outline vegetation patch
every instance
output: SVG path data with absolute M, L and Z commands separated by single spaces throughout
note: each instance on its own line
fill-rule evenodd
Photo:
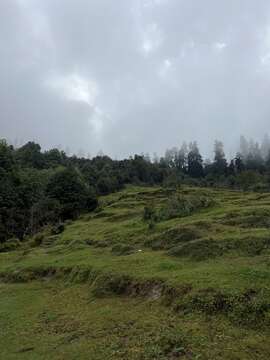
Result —
M 113 246 L 111 250 L 114 255 L 122 256 L 124 255 L 128 255 L 132 254 L 135 250 L 135 248 L 133 246 L 125 244 L 117 244 Z
M 151 222 L 152 221 L 157 222 L 164 221 L 172 219 L 179 217 L 179 218 L 189 216 L 193 214 L 194 212 L 211 207 L 216 203 L 214 201 L 212 197 L 201 195 L 202 196 L 187 195 L 181 194 L 177 194 L 174 196 L 170 197 L 166 204 L 156 208 L 154 206 L 152 202 L 144 208 L 143 220 Z
M 168 251 L 168 255 L 172 256 L 185 257 L 189 257 L 197 261 L 202 261 L 211 258 L 217 257 L 223 255 L 225 250 L 224 245 L 219 241 L 211 239 L 201 239 L 203 240 L 194 241 L 187 244 L 175 246 Z
M 4 243 L 0 243 L 0 253 L 2 252 L 6 252 L 13 251 L 19 248 L 21 244 L 21 242 L 16 238 L 11 238 Z
M 172 248 L 167 253 L 172 256 L 185 257 L 189 257 L 194 260 L 201 261 L 211 258 L 220 257 L 225 254 L 231 252 L 235 252 L 238 254 L 246 256 L 256 256 L 260 255 L 263 251 L 269 249 L 270 245 L 270 237 L 257 237 L 248 236 L 241 238 L 228 238 L 216 240 L 211 238 L 208 238 L 190 242 L 186 244 L 176 246 Z
M 186 312 L 191 311 L 199 311 L 208 315 L 215 315 L 222 314 L 227 316 L 231 320 L 239 325 L 244 325 L 256 327 L 263 324 L 265 325 L 269 324 L 270 316 L 270 308 L 269 291 L 253 289 L 248 289 L 241 293 L 233 294 L 224 293 L 212 288 L 205 289 L 195 292 L 190 292 L 182 298 L 178 300 L 174 307 L 175 311 L 182 311 Z
M 169 229 L 161 233 L 155 234 L 145 241 L 145 246 L 151 247 L 154 250 L 170 249 L 175 246 L 198 239 L 199 239 L 203 236 L 203 232 L 198 229 L 194 226 L 183 226 L 181 227 L 180 226 L 173 228 Z

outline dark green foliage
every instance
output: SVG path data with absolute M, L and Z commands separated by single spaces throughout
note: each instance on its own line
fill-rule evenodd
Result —
M 40 145 L 33 142 L 29 142 L 23 146 L 16 151 L 15 155 L 19 163 L 22 167 L 35 168 L 40 169 L 44 168 L 45 164 L 43 154 L 41 153 L 41 149 Z
M 19 240 L 20 239 L 14 238 L 10 238 L 12 239 L 8 239 L 5 243 L 0 244 L 0 252 L 7 252 L 16 250 L 21 244 Z
M 213 162 L 207 161 L 204 165 L 197 143 L 193 142 L 188 146 L 184 143 L 180 149 L 175 147 L 167 151 L 164 157 L 159 160 L 156 156 L 153 163 L 147 155 L 136 155 L 126 160 L 116 161 L 106 156 L 97 156 L 92 159 L 79 158 L 75 156 L 69 157 L 62 151 L 55 149 L 42 152 L 40 145 L 34 142 L 29 142 L 16 150 L 4 140 L 0 141 L 0 244 L 13 237 L 21 239 L 28 235 L 32 235 L 48 224 L 55 224 L 66 219 L 74 219 L 84 212 L 95 210 L 97 206 L 97 196 L 112 193 L 121 189 L 127 184 L 162 184 L 166 187 L 178 191 L 183 184 L 202 186 L 223 186 L 260 192 L 270 191 L 269 170 L 270 141 L 265 138 L 261 146 L 242 137 L 240 151 L 228 166 L 223 149 L 223 144 L 217 140 L 215 144 L 215 157 Z M 149 230 L 154 230 L 156 222 L 189 215 L 198 210 L 209 206 L 200 199 L 171 197 L 167 204 L 157 209 L 150 209 L 152 205 L 146 205 L 144 219 L 148 224 Z
M 49 198 L 47 197 L 43 197 L 39 200 L 32 206 L 31 211 L 31 219 L 32 233 L 34 233 L 44 226 L 46 225 L 53 224 L 57 223 L 59 221 L 61 213 L 61 206 L 58 200 Z
M 33 238 L 33 246 L 39 246 L 43 243 L 45 236 L 43 233 L 40 233 L 36 234 Z
M 62 233 L 65 229 L 65 225 L 62 223 L 60 223 L 52 227 L 51 232 L 52 235 L 58 235 Z
M 13 168 L 15 163 L 14 154 L 14 150 L 12 146 L 9 146 L 5 140 L 0 140 L 0 168 L 6 171 L 11 171 Z
M 64 165 L 66 162 L 67 158 L 64 152 L 57 149 L 52 149 L 50 150 L 45 152 L 44 155 L 44 161 L 47 168 L 54 168 L 59 166 L 60 165 Z
M 155 209 L 153 204 L 148 205 L 144 209 L 143 220 L 153 222 L 165 221 L 173 218 L 189 216 L 195 212 L 213 206 L 215 203 L 211 197 L 208 196 L 177 195 L 170 197 L 165 205 L 159 208 Z
M 145 221 L 149 221 L 153 220 L 155 216 L 155 211 L 154 206 L 155 205 L 151 204 L 147 206 L 146 205 L 144 209 L 143 220 Z
M 61 217 L 64 219 L 71 219 L 75 218 L 84 210 L 92 210 L 97 206 L 97 202 L 95 196 L 91 190 L 87 186 L 83 181 L 79 173 L 75 169 L 71 168 L 66 168 L 55 173 L 51 178 L 48 184 L 46 189 L 46 193 L 48 197 L 56 200 L 60 202 L 61 208 Z
M 104 297 L 114 295 L 122 295 L 126 293 L 129 286 L 131 285 L 132 281 L 128 276 L 120 275 L 118 276 L 114 274 L 108 274 L 104 275 L 101 275 L 97 277 L 93 284 L 92 289 L 92 293 L 97 297 Z
M 201 156 L 196 142 L 194 142 L 190 144 L 190 149 L 188 155 L 188 173 L 191 177 L 198 178 L 202 177 L 204 175 L 203 164 L 202 156 Z
M 171 219 L 177 217 L 181 217 L 188 216 L 197 211 L 201 209 L 207 208 L 213 205 L 214 203 L 213 199 L 209 197 L 203 196 L 195 197 L 197 196 L 178 196 L 170 198 L 166 206 L 162 208 L 159 212 L 159 218 L 162 220 L 166 220 Z

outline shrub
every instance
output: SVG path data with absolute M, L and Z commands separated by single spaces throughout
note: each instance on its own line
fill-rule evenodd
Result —
M 220 244 L 220 242 L 212 239 L 203 239 L 190 243 L 174 247 L 168 251 L 168 254 L 172 256 L 189 257 L 195 260 L 199 261 L 223 255 L 224 251 L 223 244 Z
M 93 284 L 92 291 L 93 295 L 97 297 L 104 297 L 112 295 L 120 295 L 125 294 L 127 290 L 131 283 L 131 279 L 128 276 L 111 274 L 107 274 L 105 275 L 101 275 L 96 278 Z
M 52 227 L 51 232 L 52 235 L 58 235 L 62 233 L 65 229 L 65 225 L 63 223 L 59 223 L 61 224 L 58 224 Z
M 153 204 L 149 205 L 148 205 L 144 207 L 144 211 L 143 218 L 144 221 L 150 221 L 154 219 L 156 214 L 155 213 L 155 209 L 153 205 Z
M 32 242 L 33 246 L 39 246 L 41 245 L 43 241 L 45 236 L 44 235 L 43 233 L 38 233 L 40 234 L 36 234 L 33 238 L 33 241 Z
M 7 252 L 16 250 L 20 245 L 21 244 L 19 240 L 20 239 L 15 238 L 11 238 L 4 243 L 0 244 L 0 252 Z
M 113 246 L 111 252 L 115 255 L 128 255 L 134 252 L 134 248 L 132 246 L 124 244 L 117 244 Z
M 194 227 L 188 226 L 184 226 L 182 227 L 178 227 L 172 228 L 154 236 L 150 240 L 148 239 L 145 243 L 146 246 L 150 246 L 154 250 L 169 249 L 177 245 L 181 245 L 184 243 L 199 239 L 202 237 L 202 232 Z
M 159 214 L 159 220 L 168 220 L 177 217 L 183 217 L 188 216 L 195 212 L 204 208 L 207 208 L 213 205 L 214 203 L 213 199 L 207 196 L 201 196 L 197 197 L 193 196 L 186 196 L 180 195 L 182 196 L 176 196 L 169 199 L 168 203 L 164 207 L 160 209 Z

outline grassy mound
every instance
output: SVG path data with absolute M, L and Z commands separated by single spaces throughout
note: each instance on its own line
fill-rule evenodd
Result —
M 99 209 L 73 222 L 65 223 L 62 228 L 45 231 L 23 242 L 12 241 L 0 254 L 0 321 L 7 341 L 0 340 L 0 357 L 6 359 L 20 358 L 27 359 L 51 358 L 87 359 L 90 353 L 93 359 L 236 359 L 270 359 L 269 313 L 270 253 L 270 194 L 245 193 L 234 191 L 185 187 L 177 190 L 152 187 L 128 187 L 121 192 L 102 197 Z M 154 225 L 148 226 L 156 214 L 163 215 L 153 221 Z M 145 215 L 145 208 L 152 210 Z

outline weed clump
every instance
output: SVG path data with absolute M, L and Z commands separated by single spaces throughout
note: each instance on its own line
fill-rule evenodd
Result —
M 172 219 L 178 217 L 183 217 L 188 216 L 199 210 L 213 206 L 214 202 L 212 198 L 207 196 L 198 196 L 200 197 L 179 195 L 169 199 L 168 203 L 164 207 L 160 209 L 159 214 L 159 219 L 163 220 L 167 220 Z
M 135 251 L 134 247 L 130 246 L 131 245 L 121 244 L 117 244 L 112 247 L 111 252 L 115 255 L 121 256 L 125 255 L 129 255 L 133 253 Z
M 145 355 L 150 359 L 159 359 L 163 360 L 170 359 L 176 359 L 184 357 L 188 355 L 188 358 L 191 358 L 192 352 L 188 349 L 187 345 L 187 341 L 183 334 L 175 330 L 177 329 L 171 329 L 173 330 L 163 332 L 163 333 L 156 337 L 146 349 Z
M 154 222 L 159 222 L 168 220 L 179 217 L 184 217 L 192 215 L 195 212 L 200 210 L 205 209 L 215 204 L 214 200 L 209 196 L 201 195 L 203 196 L 185 195 L 176 195 L 171 197 L 170 197 L 166 204 L 159 208 L 154 207 L 153 203 L 151 203 L 144 208 L 143 220 L 149 223 Z
M 202 232 L 195 227 L 191 226 L 183 226 L 179 227 L 172 228 L 161 233 L 153 236 L 145 242 L 145 246 L 151 247 L 154 250 L 167 250 L 172 248 L 180 244 L 186 243 L 195 240 L 202 238 Z
M 62 231 L 63 233 L 65 229 L 65 225 L 62 223 L 60 223 L 52 227 L 51 231 L 51 235 L 58 235 L 62 233 Z
M 194 260 L 200 261 L 215 257 L 222 256 L 225 250 L 220 242 L 212 239 L 204 239 L 182 245 L 176 246 L 172 248 L 168 251 L 168 255 L 172 256 L 183 257 L 189 257 Z
M 100 298 L 109 296 L 114 295 L 122 295 L 126 292 L 132 281 L 131 280 L 128 276 L 111 274 L 105 274 L 97 277 L 94 282 L 92 286 L 92 294 L 95 296 Z
M 35 235 L 32 240 L 31 245 L 34 247 L 39 246 L 43 243 L 45 236 L 43 233 L 39 233 Z

